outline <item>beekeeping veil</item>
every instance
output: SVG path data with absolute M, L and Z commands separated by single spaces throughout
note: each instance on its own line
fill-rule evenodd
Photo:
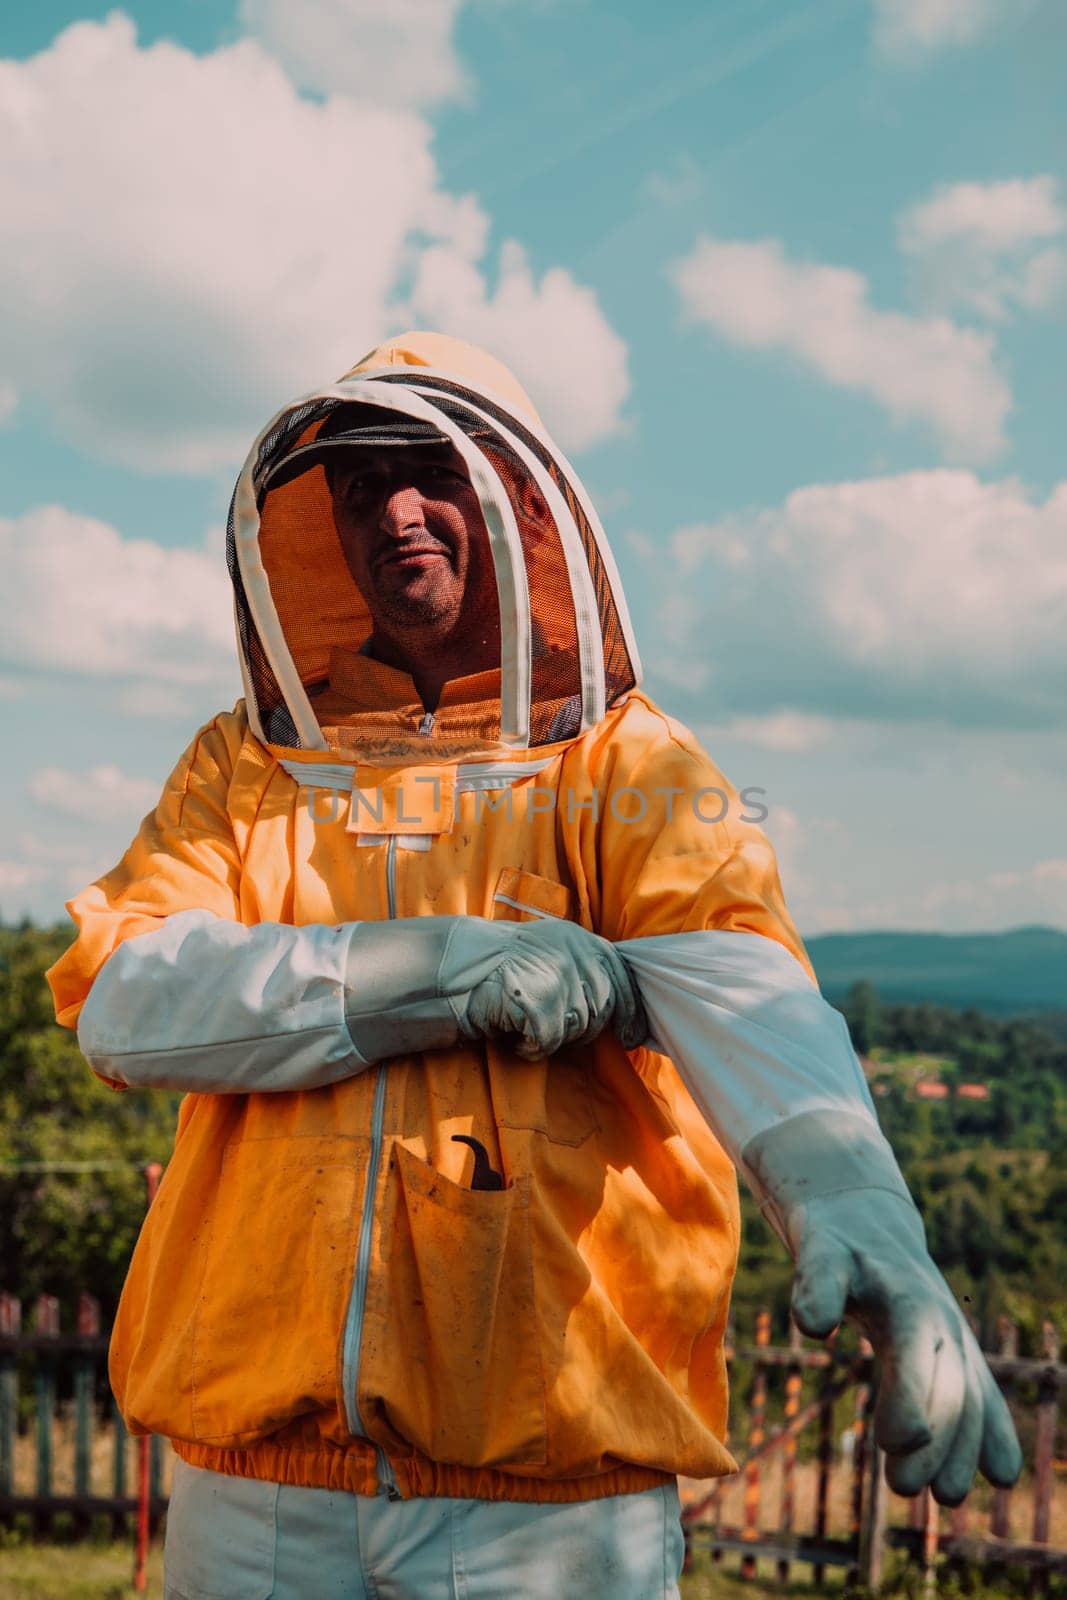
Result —
M 454 760 L 513 752 L 571 739 L 603 718 L 606 707 L 640 681 L 640 664 L 615 563 L 592 505 L 570 464 L 548 437 L 529 400 L 506 368 L 471 345 L 440 335 L 413 332 L 376 349 L 339 381 L 284 408 L 259 435 L 242 470 L 231 505 L 227 546 L 247 707 L 253 733 L 272 747 L 339 753 L 370 764 L 426 760 L 430 753 L 419 731 L 421 706 L 390 707 L 388 718 L 362 713 L 331 720 L 315 710 L 337 651 L 360 652 L 373 632 L 369 606 L 345 557 L 323 463 L 331 447 L 369 428 L 371 437 L 435 435 L 456 450 L 479 502 L 495 578 L 501 637 L 499 672 L 481 673 L 471 701 L 453 706 L 434 739 L 434 758 Z M 528 532 L 531 484 L 544 505 L 535 539 Z

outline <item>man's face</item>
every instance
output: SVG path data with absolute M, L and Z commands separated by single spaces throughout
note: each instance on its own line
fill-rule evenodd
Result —
M 329 471 L 335 518 L 346 560 L 365 597 L 377 628 L 393 633 L 417 629 L 438 639 L 451 634 L 462 621 L 473 629 L 472 645 L 485 641 L 488 625 L 499 643 L 495 578 L 487 535 L 478 500 L 457 453 L 448 445 L 407 446 L 389 448 L 357 447 L 341 452 Z

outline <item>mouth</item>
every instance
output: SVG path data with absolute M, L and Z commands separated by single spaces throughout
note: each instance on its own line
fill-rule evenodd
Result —
M 450 553 L 444 546 L 437 544 L 419 544 L 386 550 L 377 557 L 374 564 L 378 568 L 384 567 L 401 568 L 417 568 L 440 559 L 450 559 Z

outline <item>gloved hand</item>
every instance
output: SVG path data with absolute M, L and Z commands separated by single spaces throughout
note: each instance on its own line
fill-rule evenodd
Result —
M 555 1053 L 562 1045 L 592 1041 L 610 1022 L 625 1048 L 635 1048 L 647 1036 L 647 1024 L 635 984 L 612 944 L 578 925 L 564 920 L 547 919 L 537 922 L 507 925 L 514 930 L 495 969 L 472 989 L 463 1012 L 463 1029 L 487 1036 L 517 1034 L 516 1053 L 528 1059 Z
M 395 1055 L 449 1047 L 460 1038 L 519 1034 L 518 1053 L 528 1057 L 552 1054 L 565 1043 L 588 1042 L 613 1021 L 620 1038 L 631 1048 L 645 1036 L 644 1014 L 628 972 L 611 944 L 577 925 L 557 919 L 525 924 L 467 916 L 429 916 L 360 924 L 352 936 L 346 967 L 346 1021 L 354 1046 L 366 1062 L 377 1062 Z
M 1006 1402 L 948 1286 L 926 1249 L 925 1231 L 887 1142 L 869 1119 L 811 1111 L 785 1121 L 747 1144 L 742 1154 L 744 1169 L 768 1219 L 796 1258 L 792 1313 L 801 1329 L 812 1337 L 825 1338 L 846 1314 L 862 1328 L 880 1361 L 880 1386 L 875 1415 L 875 1438 L 886 1453 L 886 1480 L 897 1493 L 913 1496 L 929 1483 L 936 1501 L 955 1506 L 966 1496 L 978 1469 L 996 1486 L 1011 1487 L 1021 1471 L 1022 1456 Z

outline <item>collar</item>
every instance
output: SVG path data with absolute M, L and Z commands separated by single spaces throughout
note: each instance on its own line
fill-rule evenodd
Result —
M 377 660 L 361 651 L 333 645 L 329 660 L 329 689 L 350 699 L 359 710 L 396 710 L 422 703 L 410 674 Z M 500 700 L 501 669 L 491 669 L 449 680 L 443 685 L 438 708 L 487 700 Z

